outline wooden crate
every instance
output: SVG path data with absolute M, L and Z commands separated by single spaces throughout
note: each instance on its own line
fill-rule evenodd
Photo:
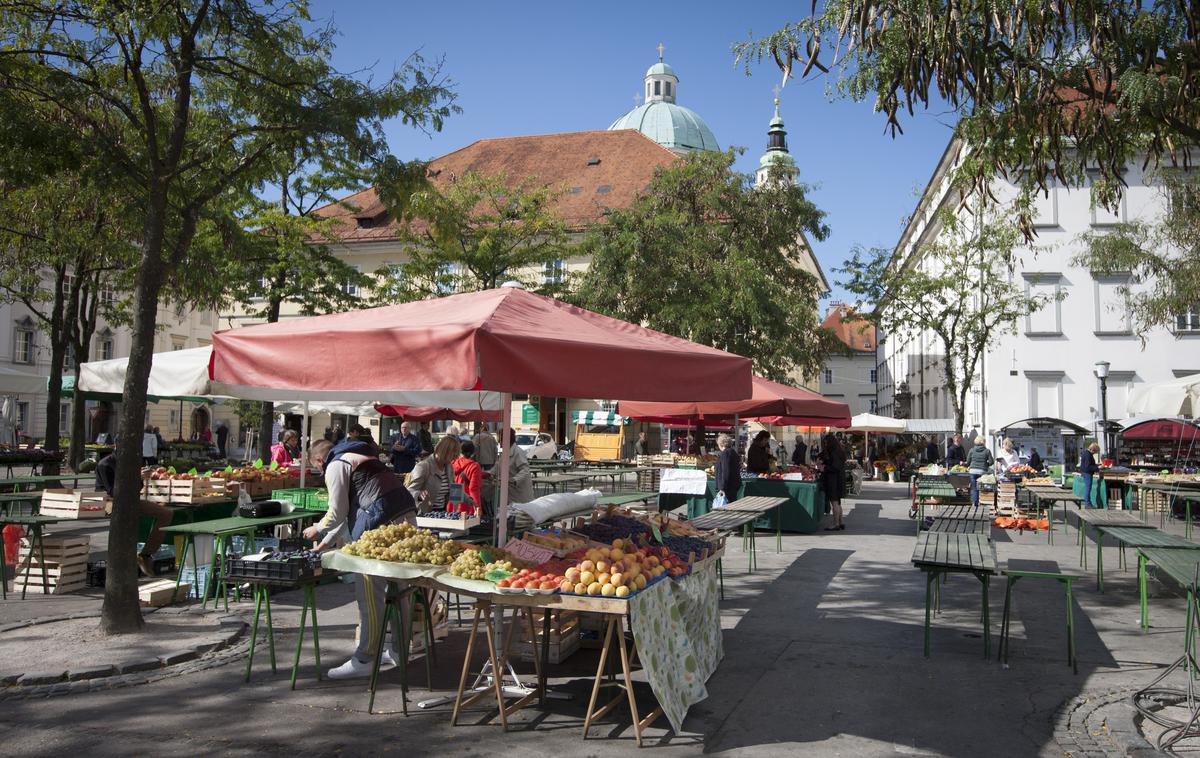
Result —
M 548 647 L 548 653 L 549 663 L 556 664 L 563 662 L 580 649 L 581 643 L 578 628 L 570 634 L 559 639 L 551 638 Z M 525 638 L 514 642 L 514 651 L 523 662 L 534 662 L 534 655 L 541 655 L 541 645 L 540 638 L 536 645 L 531 645 Z
M 33 550 L 30 558 L 31 547 L 28 540 L 23 539 L 18 554 L 18 572 L 13 586 L 43 594 L 43 576 L 47 581 L 49 594 L 65 594 L 82 588 L 86 585 L 87 561 L 90 544 L 90 537 L 62 537 L 48 536 L 44 538 L 45 544 L 43 551 Z M 41 556 L 44 551 L 44 563 Z
M 160 503 L 169 503 L 172 499 L 172 480 L 162 479 L 146 479 L 141 498 L 149 502 Z
M 198 479 L 182 480 L 172 480 L 170 491 L 172 502 L 187 504 L 201 504 L 207 501 L 229 499 L 229 493 L 224 479 L 203 477 Z
M 176 581 L 172 579 L 163 579 L 150 582 L 139 586 L 139 604 L 144 607 L 162 607 L 186 599 L 191 588 L 191 584 L 186 582 L 180 583 L 176 591 Z
M 111 513 L 112 501 L 105 492 L 87 491 L 76 489 L 48 489 L 43 491 L 39 512 L 42 515 L 68 519 L 104 518 Z

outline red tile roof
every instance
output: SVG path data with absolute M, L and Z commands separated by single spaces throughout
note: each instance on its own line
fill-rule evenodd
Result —
M 833 331 L 839 340 L 852 350 L 862 352 L 874 352 L 876 345 L 876 327 L 868 321 L 857 316 L 848 305 L 839 304 L 827 315 L 822 326 Z
M 605 208 L 626 208 L 651 181 L 657 168 L 672 163 L 678 156 L 635 130 L 599 130 L 556 134 L 484 139 L 431 161 L 429 171 L 432 182 L 438 186 L 468 172 L 494 176 L 503 173 L 517 182 L 527 177 L 537 177 L 547 185 L 566 189 L 554 209 L 571 228 L 581 228 L 602 219 Z M 373 188 L 368 188 L 315 211 L 317 216 L 340 219 L 335 229 L 338 239 L 344 242 L 388 241 L 398 238 L 399 225 L 389 214 Z

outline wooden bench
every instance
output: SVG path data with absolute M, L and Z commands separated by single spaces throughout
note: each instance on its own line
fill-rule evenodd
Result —
M 930 618 L 934 592 L 938 591 L 937 604 L 940 611 L 940 591 L 937 587 L 937 578 L 951 573 L 970 573 L 980 581 L 982 586 L 982 615 L 985 658 L 990 656 L 990 618 L 988 594 L 990 578 L 995 574 L 997 564 L 994 544 L 983 535 L 936 532 L 923 532 L 918 537 L 912 558 L 913 565 L 926 573 L 926 596 L 924 642 L 924 656 L 930 657 Z

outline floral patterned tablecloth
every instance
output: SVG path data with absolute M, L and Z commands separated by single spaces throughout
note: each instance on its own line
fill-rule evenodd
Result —
M 705 684 L 723 657 L 723 648 L 718 601 L 718 580 L 714 561 L 710 561 L 702 569 L 678 580 L 660 582 L 654 591 L 639 593 L 630 599 L 630 619 L 640 659 L 650 685 L 669 722 L 677 733 L 682 731 L 682 724 L 690 706 L 705 699 L 708 693 Z

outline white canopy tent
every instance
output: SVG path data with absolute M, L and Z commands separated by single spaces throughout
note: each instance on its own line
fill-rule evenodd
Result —
M 33 394 L 47 389 L 47 377 L 4 367 L 0 367 L 0 395 Z
M 904 420 L 867 413 L 852 416 L 850 431 L 859 431 L 864 432 L 864 443 L 863 448 L 864 456 L 869 455 L 869 434 L 872 432 L 897 434 L 906 432 L 906 424 Z
M 45 390 L 47 386 L 47 378 L 42 376 L 0 366 L 0 444 L 13 444 L 17 442 L 15 434 L 16 428 L 16 403 L 12 396 L 26 394 L 32 394 Z
M 1167 417 L 1184 416 L 1194 418 L 1200 414 L 1200 374 L 1192 374 L 1167 381 L 1135 387 L 1130 393 L 1126 405 L 1127 411 L 1131 416 L 1142 415 L 1157 417 Z
M 147 394 L 161 398 L 200 398 L 220 401 L 242 399 L 279 403 L 281 411 L 301 413 L 303 419 L 302 460 L 307 460 L 308 420 L 311 412 L 356 415 L 375 414 L 374 403 L 410 406 L 430 406 L 501 410 L 501 393 L 486 391 L 443 391 L 375 390 L 362 392 L 269 390 L 229 386 L 209 380 L 210 346 L 154 354 Z M 76 390 L 85 393 L 123 394 L 128 358 L 82 363 L 77 371 Z M 301 483 L 303 487 L 307 466 L 301 466 Z

